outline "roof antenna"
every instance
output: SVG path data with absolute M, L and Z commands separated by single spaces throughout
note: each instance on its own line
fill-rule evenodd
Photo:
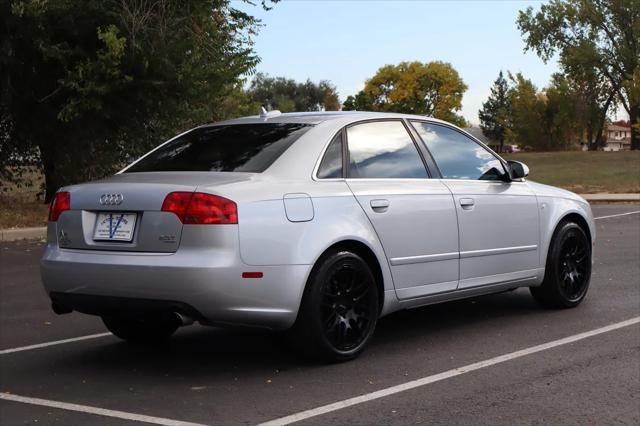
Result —
M 266 106 L 262 104 L 260 112 L 259 117 L 265 119 L 279 116 L 282 113 L 278 110 L 274 110 L 268 111 Z

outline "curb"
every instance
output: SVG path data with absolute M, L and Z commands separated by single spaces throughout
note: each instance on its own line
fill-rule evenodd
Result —
M 0 241 L 4 242 L 7 241 L 14 241 L 26 239 L 45 239 L 46 237 L 47 227 L 30 227 L 28 228 L 24 228 L 6 229 L 0 230 Z
M 588 201 L 607 202 L 640 202 L 640 194 L 629 193 L 631 194 L 582 194 L 580 195 Z
M 0 229 L 0 242 L 28 239 L 46 239 L 47 227 L 29 227 L 31 228 Z M 612 202 L 640 202 L 640 193 L 635 194 L 579 194 L 589 202 L 605 203 Z

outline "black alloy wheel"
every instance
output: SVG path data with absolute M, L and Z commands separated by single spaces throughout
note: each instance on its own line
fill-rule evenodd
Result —
M 351 260 L 344 260 L 333 265 L 326 278 L 322 290 L 322 311 L 321 316 L 326 338 L 335 348 L 341 351 L 348 351 L 360 345 L 367 336 L 372 321 L 377 314 L 377 309 L 372 309 L 376 300 L 369 295 L 376 291 L 369 281 L 370 275 L 362 267 L 362 263 Z
M 379 313 L 378 291 L 375 279 L 368 264 L 357 254 L 346 251 L 336 251 L 326 255 L 317 263 L 312 272 L 307 285 L 296 323 L 289 333 L 289 340 L 298 351 L 311 358 L 334 362 L 346 361 L 357 357 L 370 339 L 374 331 Z
M 578 224 L 571 222 L 564 222 L 558 225 L 551 242 L 547 258 L 544 281 L 540 287 L 531 287 L 531 292 L 535 299 L 544 306 L 555 308 L 568 308 L 577 306 L 583 301 L 587 293 L 590 282 L 592 261 L 590 241 L 584 231 Z
M 567 300 L 575 301 L 580 299 L 586 290 L 586 286 L 588 282 L 588 275 L 590 268 L 590 258 L 587 257 L 589 249 L 587 239 L 581 238 L 576 232 L 572 231 L 566 234 L 560 249 L 560 254 L 556 265 L 559 270 L 560 284 L 560 289 Z

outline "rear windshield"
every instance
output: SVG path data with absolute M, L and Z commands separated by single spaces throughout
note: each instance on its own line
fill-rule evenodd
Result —
M 265 170 L 288 148 L 312 126 L 304 124 L 292 123 L 261 123 L 256 124 L 222 125 L 197 128 L 177 138 L 151 153 L 129 168 L 124 172 L 189 171 L 250 172 L 259 173 Z

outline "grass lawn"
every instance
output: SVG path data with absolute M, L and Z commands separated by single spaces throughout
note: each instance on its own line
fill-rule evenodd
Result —
M 619 193 L 640 193 L 640 151 L 608 152 L 597 152 L 566 151 L 562 152 L 545 152 L 541 153 L 533 152 L 510 154 L 504 154 L 505 159 L 521 161 L 530 168 L 530 179 L 542 183 L 560 187 L 579 193 L 596 193 L 600 192 Z
M 640 151 L 628 152 L 591 152 L 569 151 L 563 152 L 505 154 L 505 158 L 524 162 L 530 169 L 530 178 L 538 182 L 565 188 L 578 193 L 594 193 L 601 192 L 624 193 L 640 193 Z M 0 192 L 0 229 L 17 227 L 46 226 L 48 207 L 42 202 L 41 195 L 42 176 L 37 173 L 31 173 L 32 183 L 18 187 L 11 187 L 7 192 Z
M 0 191 L 0 229 L 19 227 L 43 226 L 47 224 L 48 206 L 43 203 L 41 191 L 41 187 L 43 183 L 43 176 L 38 172 L 30 171 L 25 174 L 25 182 L 29 182 L 19 186 L 9 186 L 6 191 Z

